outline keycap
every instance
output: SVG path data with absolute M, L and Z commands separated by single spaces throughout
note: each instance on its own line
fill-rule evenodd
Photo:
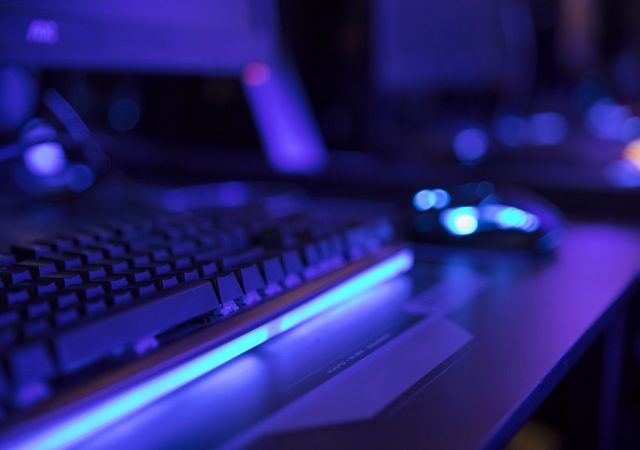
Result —
M 108 294 L 104 297 L 110 306 L 122 306 L 131 303 L 133 296 L 130 291 L 122 290 L 118 290 Z
M 87 281 L 91 281 L 97 278 L 105 277 L 107 274 L 105 268 L 101 266 L 97 265 L 88 265 L 86 266 L 81 266 L 74 269 L 70 270 L 70 272 L 79 274 L 83 280 Z
M 80 308 L 84 315 L 89 316 L 93 316 L 101 313 L 107 310 L 107 306 L 105 300 L 98 298 L 99 299 L 90 300 L 82 304 Z
M 0 278 L 3 282 L 5 286 L 9 286 L 20 282 L 30 280 L 32 277 L 30 272 L 28 269 L 19 267 L 4 267 L 0 269 Z
M 238 309 L 235 301 L 241 299 L 244 294 L 234 272 L 220 275 L 212 279 L 217 293 L 222 304 L 222 308 L 221 310 L 222 314 L 227 314 L 235 311 Z
M 223 269 L 231 269 L 239 266 L 245 263 L 257 260 L 258 259 L 263 256 L 265 250 L 261 247 L 254 247 L 246 251 L 225 257 L 222 261 L 222 265 Z
M 179 271 L 173 272 L 178 278 L 180 282 L 184 283 L 185 282 L 193 281 L 197 280 L 201 278 L 201 276 L 197 269 L 192 268 L 190 269 L 180 269 Z
M 111 275 L 102 278 L 98 278 L 93 281 L 98 282 L 96 283 L 101 283 L 106 291 L 112 291 L 120 289 L 127 286 L 129 283 L 127 279 L 124 275 Z
M 10 286 L 1 290 L 0 291 L 0 299 L 4 305 L 10 306 L 14 306 L 21 303 L 26 302 L 29 298 L 29 292 L 26 287 L 17 285 L 13 286 Z
M 151 275 L 148 270 L 140 268 L 136 268 L 134 269 L 128 270 L 118 274 L 125 276 L 130 284 L 141 282 L 150 279 Z
M 253 264 L 238 269 L 242 286 L 245 292 L 255 292 L 265 287 L 265 283 L 258 269 L 257 265 Z
M 37 244 L 24 244 L 22 245 L 15 245 L 11 246 L 11 253 L 15 256 L 18 261 L 34 259 L 38 259 L 40 257 L 53 252 L 53 248 L 47 245 Z
M 98 250 L 109 258 L 116 258 L 121 256 L 127 253 L 127 250 L 125 246 L 121 244 L 111 243 L 99 243 L 101 244 L 96 244 L 86 247 L 89 249 Z
M 26 288 L 30 297 L 36 297 L 41 296 L 45 294 L 52 293 L 58 290 L 57 285 L 52 281 L 41 279 L 24 282 L 14 286 Z
M 66 373 L 124 346 L 132 344 L 139 339 L 166 331 L 190 319 L 219 308 L 219 304 L 211 284 L 203 281 L 162 291 L 145 301 L 134 303 L 120 309 L 114 309 L 112 313 L 81 322 L 61 332 L 53 338 L 52 342 L 59 366 Z
M 51 308 L 49 303 L 45 301 L 39 301 L 34 302 L 26 304 L 23 308 L 26 314 L 29 319 L 33 319 L 49 315 Z
M 162 275 L 155 278 L 152 280 L 158 289 L 165 289 L 174 286 L 178 284 L 178 278 L 174 275 L 169 274 L 165 275 Z
M 105 290 L 101 283 L 93 282 L 87 282 L 81 284 L 70 286 L 67 291 L 75 292 L 80 299 L 84 300 L 98 297 L 104 294 Z
M 54 322 L 57 327 L 61 327 L 72 323 L 78 320 L 79 316 L 77 309 L 64 309 L 55 312 L 53 318 Z
M 286 274 L 295 274 L 300 273 L 304 270 L 304 266 L 299 254 L 296 250 L 289 250 L 282 253 L 282 261 L 284 269 Z
M 23 333 L 26 338 L 32 338 L 46 334 L 51 328 L 47 319 L 41 318 L 42 319 L 29 320 L 23 323 L 22 328 Z
M 281 263 L 279 259 L 275 257 L 262 260 L 259 265 L 262 271 L 265 279 L 268 284 L 277 283 L 283 280 L 285 277 L 284 271 Z
M 216 263 L 213 261 L 205 263 L 201 264 L 198 266 L 198 270 L 201 276 L 204 277 L 212 276 L 219 271 Z
M 67 255 L 79 257 L 84 265 L 88 265 L 92 264 L 97 261 L 105 258 L 104 253 L 100 250 L 96 249 L 84 248 L 73 248 L 75 249 L 68 250 L 63 253 Z
M 82 284 L 83 280 L 80 274 L 71 272 L 57 272 L 51 274 L 41 280 L 53 282 L 59 289 L 63 289 L 76 284 Z
M 43 296 L 42 299 L 47 301 L 55 309 L 62 309 L 70 307 L 77 304 L 79 302 L 79 298 L 76 292 L 70 291 L 63 291 L 51 295 Z
M 42 260 L 54 262 L 58 270 L 61 271 L 72 269 L 81 265 L 83 260 L 78 256 L 62 253 L 64 254 L 53 254 L 47 255 L 41 258 Z
M 134 284 L 125 289 L 130 291 L 134 297 L 142 297 L 147 296 L 152 294 L 157 290 L 155 285 L 151 280 L 146 282 L 142 282 Z
M 8 348 L 12 346 L 16 343 L 18 339 L 18 335 L 16 329 L 12 328 L 5 328 L 0 330 L 0 349 L 4 349 Z M 2 369 L 0 366 L 0 370 Z M 0 391 L 0 395 L 2 394 Z
M 104 259 L 95 261 L 94 264 L 100 266 L 104 268 L 108 274 L 114 274 L 121 273 L 129 269 L 130 265 L 128 261 L 123 259 L 119 259 Z
M 12 254 L 8 253 L 0 252 L 0 267 L 4 266 L 8 266 L 14 263 L 15 261 L 15 256 Z
M 139 266 L 138 269 L 147 270 L 152 276 L 156 276 L 163 275 L 167 274 L 173 270 L 170 264 L 166 262 L 157 262 L 159 263 L 154 263 L 147 265 Z
M 0 329 L 11 325 L 15 325 L 19 320 L 19 313 L 15 310 L 4 310 L 0 312 Z
M 65 238 L 58 238 L 54 237 L 54 238 L 43 239 L 39 239 L 34 242 L 37 244 L 44 245 L 50 247 L 57 252 L 61 252 L 72 248 L 76 245 L 73 240 Z
M 57 268 L 54 262 L 45 260 L 24 260 L 14 266 L 15 267 L 26 268 L 30 273 L 33 278 L 42 277 L 57 271 Z

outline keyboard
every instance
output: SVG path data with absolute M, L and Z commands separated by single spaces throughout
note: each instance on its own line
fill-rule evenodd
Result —
M 397 231 L 386 215 L 348 208 L 308 203 L 282 209 L 260 206 L 204 210 L 194 212 L 158 213 L 118 220 L 108 219 L 80 229 L 17 243 L 0 252 L 0 417 L 5 427 L 48 411 L 130 384 L 128 380 L 142 380 L 213 349 L 220 348 L 267 323 L 401 251 Z M 278 331 L 287 328 L 281 320 Z

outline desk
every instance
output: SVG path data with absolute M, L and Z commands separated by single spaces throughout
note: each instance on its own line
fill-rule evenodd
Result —
M 91 440 L 88 446 L 96 448 L 125 448 L 133 442 L 149 447 L 208 448 L 225 444 L 229 448 L 242 445 L 282 449 L 317 448 L 432 448 L 437 449 L 498 448 L 505 444 L 537 408 L 599 334 L 612 329 L 625 303 L 624 293 L 640 267 L 640 234 L 631 229 L 605 224 L 571 224 L 556 255 L 548 260 L 533 262 L 516 258 L 477 258 L 454 252 L 437 256 L 431 251 L 416 247 L 417 265 L 410 275 L 379 289 L 372 299 L 361 299 L 362 310 L 353 305 L 321 322 L 311 322 L 246 355 Z M 357 351 L 358 357 L 348 370 L 354 371 L 379 357 L 381 351 L 429 320 L 435 330 L 447 323 L 455 337 L 444 334 L 444 342 L 452 341 L 451 352 L 432 369 L 368 419 L 301 427 L 273 426 L 275 417 L 294 412 L 322 400 L 312 395 L 336 382 L 332 379 L 318 380 L 318 367 L 335 367 L 336 356 L 354 348 L 352 342 L 380 342 L 371 352 Z M 424 340 L 421 348 L 430 350 L 436 343 Z M 346 407 L 337 403 L 335 416 Z M 386 327 L 385 333 L 372 334 L 374 330 Z M 406 371 L 399 365 L 397 378 Z M 393 376 L 387 378 L 387 384 L 394 384 Z

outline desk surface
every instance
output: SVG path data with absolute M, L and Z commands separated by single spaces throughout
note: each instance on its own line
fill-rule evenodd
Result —
M 555 257 L 540 262 L 514 258 L 471 257 L 459 253 L 434 256 L 433 252 L 417 247 L 418 264 L 409 276 L 394 281 L 340 311 L 309 323 L 249 353 L 96 437 L 87 444 L 95 448 L 126 448 L 134 440 L 144 447 L 171 447 L 254 446 L 284 449 L 297 448 L 417 447 L 434 449 L 492 447 L 503 445 L 535 409 L 608 322 L 622 294 L 640 267 L 640 234 L 631 229 L 603 224 L 571 224 Z M 366 371 L 367 367 L 382 367 L 379 392 L 357 394 L 357 389 L 344 390 L 336 378 Z M 410 383 L 412 366 L 434 367 Z M 401 360 L 431 352 L 429 361 L 416 357 L 414 366 Z M 381 357 L 399 361 L 398 366 L 380 365 Z M 361 402 L 350 400 L 351 408 L 344 398 L 362 394 Z M 301 419 L 306 410 L 314 411 L 313 419 Z M 327 402 L 336 401 L 335 411 L 327 411 Z M 385 399 L 385 392 L 395 390 L 399 395 Z M 420 332 L 424 337 L 416 351 L 415 341 Z M 335 355 L 352 355 L 340 359 Z

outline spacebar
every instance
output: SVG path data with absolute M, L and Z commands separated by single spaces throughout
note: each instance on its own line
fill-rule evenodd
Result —
M 57 357 L 59 369 L 63 372 L 69 372 L 111 352 L 144 337 L 151 336 L 170 329 L 194 317 L 218 308 L 218 302 L 211 283 L 204 281 L 163 291 L 151 298 L 142 300 L 121 310 L 65 330 L 53 338 L 53 344 Z

